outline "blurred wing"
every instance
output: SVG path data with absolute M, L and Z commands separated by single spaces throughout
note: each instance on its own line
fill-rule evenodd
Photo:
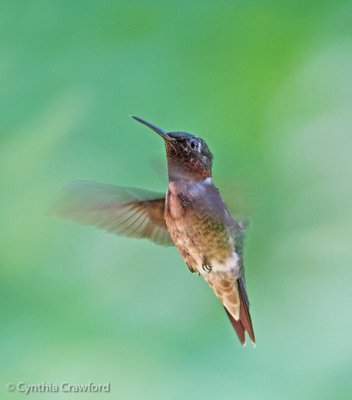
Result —
M 244 241 L 245 237 L 245 232 L 249 225 L 249 221 L 248 220 L 242 221 L 234 220 L 234 223 L 232 228 L 232 232 L 235 238 L 235 250 L 236 252 L 239 256 L 240 260 L 240 264 L 243 277 L 244 277 L 244 273 L 243 254 Z
M 172 241 L 166 226 L 164 216 L 164 208 L 165 200 L 164 196 L 156 193 L 134 188 L 127 188 L 87 181 L 77 181 L 66 186 L 55 202 L 53 209 L 54 213 L 63 218 L 70 219 L 82 224 L 91 225 L 95 226 L 116 234 L 138 238 L 147 238 L 158 244 L 165 245 L 173 245 Z

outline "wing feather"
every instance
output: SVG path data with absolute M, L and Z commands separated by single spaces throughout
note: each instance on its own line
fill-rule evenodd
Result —
M 53 212 L 57 215 L 63 218 L 72 220 L 81 224 L 89 225 L 93 225 L 115 234 L 140 238 L 147 238 L 158 244 L 169 246 L 173 244 L 165 223 L 164 214 L 165 196 L 160 194 L 144 190 L 134 188 L 122 187 L 88 181 L 76 181 L 66 186 L 58 196 L 53 207 Z

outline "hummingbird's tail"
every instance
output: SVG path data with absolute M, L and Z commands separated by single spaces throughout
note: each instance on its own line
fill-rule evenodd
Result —
M 252 324 L 251 317 L 249 311 L 249 304 L 247 296 L 243 278 L 242 277 L 237 280 L 238 291 L 240 300 L 240 308 L 239 319 L 237 320 L 233 317 L 229 311 L 224 307 L 232 325 L 235 330 L 240 341 L 243 346 L 247 345 L 246 344 L 245 332 L 247 331 L 250 338 L 253 344 L 255 344 L 255 337 Z

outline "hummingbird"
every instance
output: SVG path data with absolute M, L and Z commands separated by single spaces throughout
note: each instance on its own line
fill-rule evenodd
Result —
M 243 245 L 246 223 L 238 221 L 232 217 L 228 209 L 212 179 L 212 170 L 213 156 L 206 142 L 201 138 L 187 132 L 167 132 L 136 116 L 130 116 L 152 130 L 164 140 L 166 151 L 169 184 L 165 195 L 139 189 L 105 184 L 88 181 L 76 181 L 66 186 L 57 200 L 55 210 L 59 216 L 82 224 L 93 225 L 116 234 L 138 238 L 146 238 L 160 245 L 175 245 L 190 271 L 204 278 L 221 302 L 241 344 L 246 345 L 246 331 L 255 346 L 255 338 L 249 308 L 249 302 L 246 289 L 243 259 Z

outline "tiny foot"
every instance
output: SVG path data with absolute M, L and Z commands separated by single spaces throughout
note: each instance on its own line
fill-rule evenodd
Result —
M 207 264 L 203 264 L 202 267 L 203 270 L 208 273 L 212 271 L 212 266 Z

